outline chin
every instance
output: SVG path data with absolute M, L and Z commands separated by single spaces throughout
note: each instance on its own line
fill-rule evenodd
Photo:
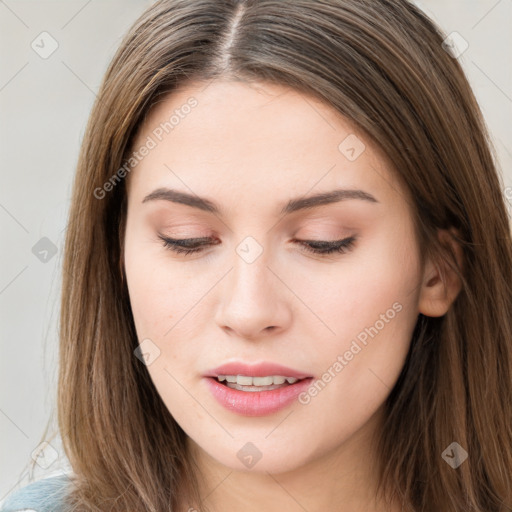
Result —
M 290 439 L 285 447 L 281 439 L 277 444 L 269 440 L 249 441 L 250 437 L 244 436 L 244 440 L 232 440 L 225 444 L 217 444 L 210 446 L 201 447 L 201 450 L 206 451 L 212 459 L 233 471 L 264 474 L 269 473 L 276 474 L 290 472 L 302 466 L 308 462 L 306 455 L 313 457 L 311 453 L 306 454 L 304 450 L 300 448 L 300 444 Z

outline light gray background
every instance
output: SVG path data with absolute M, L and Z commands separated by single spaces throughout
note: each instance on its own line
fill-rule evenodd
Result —
M 131 24 L 152 1 L 134 0 L 28 1 L 0 0 L 0 141 L 1 161 L 0 224 L 2 232 L 0 278 L 1 374 L 0 413 L 0 500 L 14 488 L 29 482 L 25 465 L 40 443 L 44 425 L 54 409 L 57 377 L 57 328 L 59 305 L 61 258 L 73 175 L 86 122 L 103 74 L 122 37 Z M 415 2 L 442 27 L 447 34 L 456 31 L 469 43 L 469 48 L 459 58 L 470 80 L 491 132 L 503 172 L 503 188 L 512 186 L 512 131 L 510 127 L 512 108 L 512 0 L 424 0 Z M 37 468 L 35 478 L 65 471 L 68 467 L 58 439 L 43 451 L 48 465 L 54 456 L 59 458 L 44 471 Z M 45 30 L 58 42 L 58 49 L 44 60 L 30 45 Z M 57 252 L 45 264 L 32 251 L 32 247 L 44 236 L 55 245 Z

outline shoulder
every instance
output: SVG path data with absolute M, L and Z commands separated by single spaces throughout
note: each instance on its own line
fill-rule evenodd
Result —
M 70 478 L 66 473 L 54 476 L 48 477 L 28 484 L 21 488 L 14 491 L 9 494 L 0 507 L 0 512 L 16 512 L 26 510 L 35 510 L 38 512 L 64 512 L 62 508 L 65 496 L 71 482 Z

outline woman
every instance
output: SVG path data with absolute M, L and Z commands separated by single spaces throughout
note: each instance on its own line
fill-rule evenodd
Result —
M 108 69 L 87 127 L 75 180 L 65 251 L 60 340 L 59 428 L 74 474 L 64 479 L 53 509 L 185 511 L 263 510 L 440 511 L 503 511 L 512 509 L 512 345 L 512 244 L 501 184 L 482 116 L 459 62 L 443 48 L 444 35 L 421 11 L 404 0 L 284 0 L 168 0 L 155 3 L 134 23 Z

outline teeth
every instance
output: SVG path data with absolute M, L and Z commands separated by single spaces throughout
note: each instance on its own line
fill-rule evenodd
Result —
M 251 381 L 253 381 L 246 384 L 257 386 L 269 386 L 275 384 L 281 384 L 278 382 L 274 382 L 274 377 L 272 376 L 268 376 L 264 377 L 245 377 Z M 238 384 L 239 382 L 240 376 L 238 376 L 237 381 Z
M 226 381 L 229 383 L 235 383 L 239 385 L 248 386 L 266 386 L 283 384 L 286 380 L 290 384 L 296 383 L 298 379 L 293 377 L 275 376 L 255 377 L 240 375 L 235 376 L 231 375 L 218 375 L 217 379 L 221 382 Z
M 242 385 L 249 386 L 253 384 L 253 378 L 249 376 L 237 375 L 236 379 L 236 383 L 239 385 Z

